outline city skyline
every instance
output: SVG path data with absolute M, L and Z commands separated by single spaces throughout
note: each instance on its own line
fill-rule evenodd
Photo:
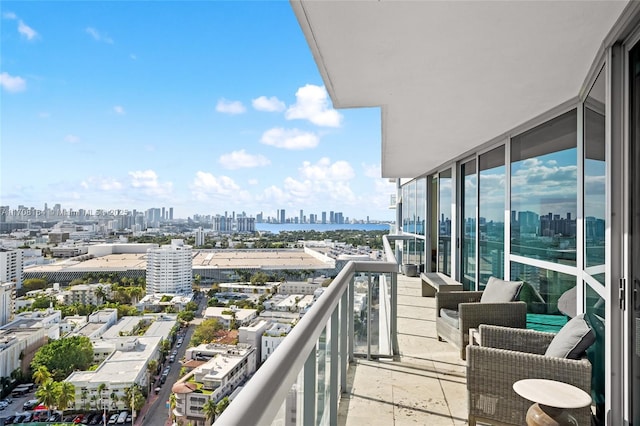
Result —
M 173 204 L 176 217 L 228 210 L 258 212 L 274 216 L 277 210 L 342 211 L 345 216 L 394 220 L 395 212 L 389 209 L 389 196 L 395 192 L 394 184 L 380 177 L 380 151 L 370 147 L 380 145 L 380 109 L 374 108 L 335 111 L 289 3 L 203 2 L 7 2 L 1 8 L 0 86 L 2 102 L 0 205 L 42 206 L 49 199 L 74 209 L 115 210 L 129 206 L 150 207 Z

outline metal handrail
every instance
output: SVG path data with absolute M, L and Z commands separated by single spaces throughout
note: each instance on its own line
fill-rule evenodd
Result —
M 393 252 L 386 236 L 383 236 L 383 243 L 387 259 L 393 260 L 388 262 L 365 261 L 351 261 L 347 263 L 312 308 L 305 314 L 288 335 L 270 356 L 216 421 L 216 423 L 227 426 L 266 425 L 271 424 L 291 388 L 296 381 L 298 376 L 332 314 L 337 307 L 355 272 L 367 272 L 390 273 L 397 272 L 398 268 Z

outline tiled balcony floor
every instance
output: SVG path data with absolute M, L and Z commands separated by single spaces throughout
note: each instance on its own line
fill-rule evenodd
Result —
M 459 352 L 451 345 L 437 340 L 435 325 L 435 298 L 421 297 L 421 282 L 419 278 L 411 278 L 398 274 L 398 339 L 401 356 L 399 361 L 369 361 L 357 358 L 350 370 L 349 392 L 342 397 L 339 410 L 339 425 L 373 426 L 406 425 L 462 425 L 467 423 L 465 363 L 459 357 Z

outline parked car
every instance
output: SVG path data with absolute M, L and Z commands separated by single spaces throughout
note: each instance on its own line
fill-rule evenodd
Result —
M 62 417 L 61 413 L 58 413 L 54 412 L 47 418 L 47 422 L 59 422 L 62 418 Z
M 23 409 L 26 410 L 32 410 L 38 405 L 39 401 L 36 399 L 32 399 L 27 401 L 23 404 Z
M 81 423 L 84 417 L 84 415 L 83 414 L 79 414 L 73 419 L 73 423 L 77 424 Z
M 119 415 L 119 413 L 115 413 L 110 416 L 108 423 L 110 425 L 115 425 L 118 419 Z

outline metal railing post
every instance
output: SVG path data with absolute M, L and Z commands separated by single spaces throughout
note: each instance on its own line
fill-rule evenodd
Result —
M 354 294 L 355 280 L 353 276 L 352 276 L 349 283 L 348 290 L 348 334 L 349 338 L 348 345 L 348 361 L 349 363 L 353 362 L 354 356 L 354 343 L 355 339 L 354 332 Z
M 399 347 L 397 337 L 397 318 L 398 296 L 397 273 L 392 271 L 391 276 L 391 328 L 391 333 L 392 355 L 396 356 L 399 355 Z
M 341 389 L 341 393 L 347 392 L 347 370 L 349 359 L 347 352 L 348 340 L 352 340 L 352 336 L 348 334 L 348 328 L 349 320 L 347 312 L 348 296 L 348 291 L 345 291 L 342 297 L 340 304 L 340 373 L 341 371 L 340 377 L 341 381 L 340 385 Z
M 372 297 L 371 292 L 372 294 L 371 283 L 371 272 L 367 272 L 368 283 L 367 300 L 367 359 L 371 361 L 371 340 L 372 336 L 371 329 L 371 313 Z
M 336 305 L 331 317 L 330 328 L 330 360 L 329 383 L 329 415 L 330 425 L 336 425 L 338 416 L 338 368 L 339 370 L 338 359 L 339 331 L 339 311 Z
M 316 405 L 316 374 L 317 376 L 316 367 L 317 351 L 316 346 L 314 346 L 304 364 L 303 401 L 303 425 L 315 425 Z

